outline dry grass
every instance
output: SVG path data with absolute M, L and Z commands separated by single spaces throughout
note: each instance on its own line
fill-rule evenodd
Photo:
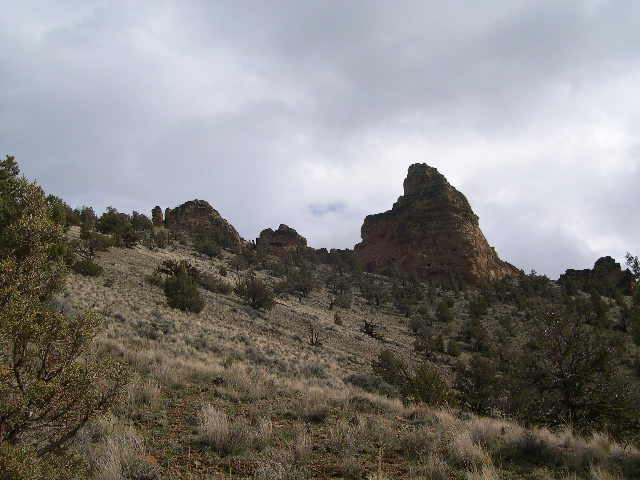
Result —
M 307 480 L 309 477 L 308 470 L 305 465 L 295 458 L 290 449 L 270 449 L 262 454 L 259 458 L 259 464 L 255 471 L 254 476 L 255 480 Z
M 133 427 L 124 425 L 111 415 L 95 421 L 81 432 L 77 441 L 78 447 L 89 461 L 90 470 L 96 480 L 117 480 L 144 479 L 151 480 L 160 478 L 161 470 L 153 458 L 148 456 L 143 440 Z
M 211 405 L 204 405 L 199 413 L 198 418 L 198 440 L 207 445 L 223 456 L 248 450 L 262 450 L 271 442 L 273 434 L 273 429 L 271 421 L 265 418 L 259 419 L 256 425 L 252 425 L 244 418 L 236 418 L 231 421 L 226 413 Z
M 162 469 L 164 478 L 218 478 L 222 470 L 232 478 L 297 479 L 336 475 L 348 478 L 511 479 L 523 478 L 514 466 L 527 465 L 529 478 L 599 480 L 640 478 L 640 454 L 635 448 L 618 444 L 602 434 L 584 439 L 567 430 L 553 432 L 543 429 L 528 430 L 510 421 L 460 415 L 457 411 L 403 405 L 400 400 L 365 391 L 343 381 L 347 376 L 370 373 L 370 361 L 385 347 L 406 358 L 412 342 L 404 318 L 377 312 L 373 321 L 383 327 L 384 344 L 359 333 L 362 320 L 373 316 L 360 297 L 354 297 L 353 308 L 339 311 L 341 325 L 334 324 L 334 312 L 327 309 L 331 297 L 321 289 L 302 301 L 285 297 L 268 313 L 254 313 L 234 296 L 203 291 L 207 306 L 201 314 L 195 315 L 169 309 L 161 290 L 143 281 L 164 259 L 187 259 L 201 270 L 215 276 L 220 266 L 229 264 L 233 256 L 211 260 L 191 255 L 188 249 L 150 251 L 139 247 L 129 250 L 112 249 L 97 260 L 111 281 L 71 275 L 64 309 L 79 311 L 91 307 L 107 315 L 107 327 L 99 340 L 101 352 L 126 361 L 134 373 L 117 416 L 99 420 L 82 433 L 78 449 L 87 458 L 95 479 L 158 478 Z M 313 348 L 305 341 L 310 323 L 318 327 L 323 340 L 323 348 Z M 226 279 L 232 283 L 236 277 L 231 273 Z

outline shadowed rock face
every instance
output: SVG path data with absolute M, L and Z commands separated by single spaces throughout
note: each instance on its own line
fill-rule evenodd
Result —
M 469 284 L 521 275 L 515 267 L 499 259 L 494 249 L 490 247 L 479 227 L 478 220 L 464 195 L 454 188 L 438 170 L 425 164 L 414 164 L 409 167 L 408 174 L 404 182 L 404 195 L 400 197 L 391 210 L 383 213 L 367 216 L 361 230 L 362 242 L 355 246 L 356 257 L 368 270 L 374 272 L 397 269 L 405 273 L 417 275 L 420 279 L 446 283 L 454 280 Z
M 622 270 L 621 265 L 615 261 L 612 257 L 607 256 L 601 258 L 596 261 L 593 269 L 586 269 L 582 270 L 568 269 L 565 273 L 561 275 L 558 281 L 561 285 L 586 291 L 593 289 L 605 295 L 613 295 L 615 291 L 628 295 L 632 294 L 635 286 L 635 282 L 632 273 L 628 270 Z
M 160 206 L 155 206 L 152 210 L 152 221 L 155 226 L 160 226 L 164 224 L 163 214 L 162 210 Z
M 196 199 L 185 203 L 173 209 L 166 208 L 165 213 L 165 226 L 170 230 L 183 232 L 193 236 L 204 236 L 205 238 L 214 240 L 222 247 L 233 250 L 239 250 L 245 243 L 240 236 L 234 227 L 226 220 L 206 201 Z
M 296 230 L 282 223 L 276 231 L 270 228 L 263 230 L 260 235 L 256 240 L 256 247 L 265 252 L 284 257 L 292 253 L 299 253 L 307 249 L 307 240 L 296 232 Z

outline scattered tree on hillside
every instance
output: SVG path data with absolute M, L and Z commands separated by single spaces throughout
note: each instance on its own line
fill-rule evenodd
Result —
M 236 294 L 242 298 L 254 309 L 271 309 L 274 304 L 273 292 L 263 281 L 256 277 L 255 272 L 248 272 L 242 277 L 240 279 L 234 290 Z
M 0 451 L 22 456 L 27 447 L 35 447 L 38 456 L 43 456 L 64 450 L 81 427 L 94 416 L 109 409 L 117 399 L 127 378 L 123 367 L 104 356 L 98 357 L 94 354 L 93 341 L 101 325 L 101 319 L 91 312 L 71 318 L 55 312 L 50 305 L 51 297 L 62 288 L 66 269 L 64 258 L 67 247 L 62 227 L 54 222 L 43 191 L 38 186 L 18 177 L 19 169 L 11 156 L 0 164 L 0 399 Z

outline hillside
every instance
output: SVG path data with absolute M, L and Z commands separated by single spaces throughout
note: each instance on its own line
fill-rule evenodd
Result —
M 23 178 L 12 156 L 0 164 L 0 399 L 0 480 L 136 480 L 229 478 L 280 479 L 335 478 L 364 479 L 640 479 L 640 289 L 640 260 L 628 254 L 626 271 L 609 256 L 596 261 L 593 269 L 570 270 L 556 282 L 532 272 L 527 275 L 499 259 L 485 240 L 467 201 L 434 170 L 419 164 L 406 183 L 401 212 L 378 214 L 383 226 L 356 251 L 313 249 L 293 227 L 263 230 L 257 242 L 247 242 L 207 201 L 195 200 L 165 211 L 154 207 L 151 219 L 135 210 L 130 216 L 111 207 L 98 218 L 92 208 L 75 209 Z M 421 253 L 404 263 L 389 263 L 402 233 L 410 231 Z M 362 262 L 362 249 L 392 255 L 381 263 Z M 450 262 L 452 252 L 440 240 L 454 237 L 464 261 Z M 439 240 L 429 243 L 431 227 Z
M 307 297 L 282 294 L 269 312 L 251 309 L 237 295 L 203 291 L 205 306 L 201 313 L 189 314 L 168 307 L 162 289 L 147 280 L 164 260 L 186 260 L 201 271 L 219 277 L 220 266 L 227 268 L 226 281 L 236 283 L 237 254 L 224 251 L 214 260 L 178 243 L 164 248 L 112 248 L 98 255 L 96 262 L 105 269 L 100 277 L 71 276 L 59 305 L 67 313 L 92 308 L 105 315 L 108 327 L 98 342 L 102 353 L 124 359 L 134 373 L 123 405 L 112 415 L 98 420 L 82 433 L 77 447 L 90 462 L 95 479 L 148 478 L 251 478 L 274 479 L 321 478 L 485 478 L 637 478 L 640 470 L 640 453 L 634 447 L 618 444 L 601 434 L 583 440 L 565 428 L 552 432 L 544 428 L 526 429 L 510 421 L 485 418 L 453 409 L 402 403 L 398 398 L 370 392 L 384 387 L 372 376 L 371 363 L 384 348 L 409 361 L 415 360 L 412 346 L 415 338 L 408 326 L 408 318 L 387 302 L 377 309 L 355 290 L 350 308 L 329 307 L 333 296 L 324 284 L 333 268 L 320 264 L 312 268 L 317 285 Z M 437 325 L 447 342 L 469 317 L 465 307 L 469 293 L 427 289 L 435 306 L 441 298 L 454 298 L 454 319 L 446 325 Z M 382 341 L 360 332 L 364 320 L 378 324 Z M 260 278 L 273 286 L 281 279 L 254 264 Z M 317 331 L 321 345 L 310 346 L 310 329 Z M 454 357 L 439 355 L 438 364 L 451 367 Z M 509 310 L 509 306 L 495 307 L 496 312 Z M 391 280 L 377 277 L 386 286 Z M 370 388 L 367 392 L 354 383 Z

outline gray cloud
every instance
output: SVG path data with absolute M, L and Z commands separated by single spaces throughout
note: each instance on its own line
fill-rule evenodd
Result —
M 0 22 L 0 147 L 17 156 L 25 173 L 71 203 L 147 211 L 156 204 L 170 207 L 192 198 L 206 198 L 249 239 L 265 227 L 286 223 L 308 237 L 311 246 L 350 247 L 358 241 L 363 216 L 390 208 L 401 191 L 407 165 L 418 161 L 435 165 L 470 198 L 488 238 L 502 256 L 519 266 L 556 276 L 567 267 L 587 267 L 600 255 L 622 256 L 627 249 L 640 253 L 640 228 L 637 217 L 640 152 L 640 101 L 636 93 L 640 77 L 640 3 L 632 1 L 574 0 L 457 2 L 317 1 L 274 0 L 247 2 L 101 2 L 32 2 L 5 7 Z

